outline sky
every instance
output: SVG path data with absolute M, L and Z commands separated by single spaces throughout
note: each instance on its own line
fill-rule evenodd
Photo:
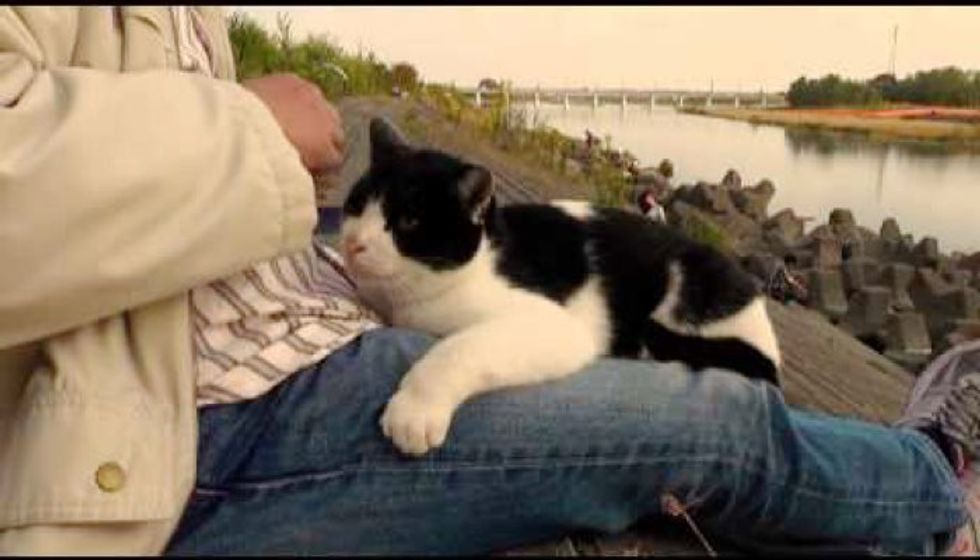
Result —
M 707 89 L 713 84 L 715 91 L 781 91 L 801 75 L 815 77 L 834 72 L 846 77 L 866 79 L 888 70 L 894 26 L 898 26 L 895 72 L 900 76 L 919 70 L 950 65 L 980 70 L 980 7 L 964 6 L 932 7 L 908 6 L 837 7 L 797 6 L 717 7 L 591 6 L 409 6 L 271 7 L 251 6 L 240 8 L 270 30 L 275 29 L 276 12 L 288 13 L 297 39 L 310 33 L 326 35 L 345 48 L 370 50 L 387 63 L 406 61 L 414 65 L 425 80 L 473 87 L 484 77 L 511 80 L 515 85 L 530 87 L 616 87 Z

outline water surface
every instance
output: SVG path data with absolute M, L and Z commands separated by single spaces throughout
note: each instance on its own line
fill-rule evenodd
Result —
M 776 185 L 776 194 L 769 208 L 770 216 L 782 208 L 792 207 L 798 215 L 814 217 L 809 227 L 824 223 L 833 207 L 851 208 L 858 223 L 877 232 L 884 218 L 895 217 L 904 233 L 912 233 L 917 241 L 927 235 L 938 238 L 942 251 L 980 251 L 980 154 L 953 153 L 935 144 L 906 142 L 885 144 L 866 140 L 860 134 L 834 133 L 765 125 L 678 113 L 668 107 L 629 106 L 625 111 L 619 106 L 581 106 L 541 105 L 536 117 L 571 137 L 583 138 L 586 128 L 601 137 L 611 135 L 613 146 L 623 148 L 637 156 L 643 165 L 656 165 L 663 157 L 674 161 L 675 185 L 701 180 L 718 182 L 729 168 L 737 169 L 746 185 L 768 177 Z M 527 106 L 529 117 L 535 114 L 533 107 Z

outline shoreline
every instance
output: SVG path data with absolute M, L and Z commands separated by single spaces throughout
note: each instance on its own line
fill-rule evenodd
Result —
M 701 107 L 686 107 L 677 110 L 686 114 L 729 119 L 755 124 L 760 124 L 844 133 L 859 134 L 872 141 L 889 142 L 910 142 L 938 144 L 951 149 L 980 152 L 980 125 L 921 119 L 913 119 L 884 116 L 863 116 L 836 109 L 739 109 L 728 107 L 705 108 Z
M 642 177 L 639 182 L 649 185 L 652 179 L 650 174 L 655 172 L 662 161 L 640 159 L 633 154 L 629 146 L 618 144 L 613 136 L 609 138 L 612 143 L 611 152 L 619 152 L 626 160 L 633 159 Z M 683 113 L 751 122 L 747 117 L 764 110 L 718 108 L 706 109 L 699 107 L 675 109 Z M 890 138 L 885 140 L 899 148 L 916 146 L 923 147 L 928 143 L 947 149 L 951 144 L 947 140 L 899 139 Z M 783 128 L 811 132 L 815 134 L 856 134 L 854 130 L 842 131 L 801 124 L 797 125 L 784 125 Z M 980 246 L 974 243 L 952 248 L 945 247 L 944 251 L 951 256 L 955 254 L 970 255 L 980 252 Z M 683 180 L 677 177 L 665 178 L 675 189 L 686 184 L 692 186 L 700 183 L 710 183 L 716 181 L 709 178 Z M 810 215 L 799 216 L 808 224 L 804 227 L 807 233 L 818 227 L 822 218 L 821 210 L 817 209 Z M 579 136 L 563 132 L 553 126 L 547 125 L 568 142 L 584 146 L 584 140 Z M 819 112 L 838 115 L 859 112 L 851 109 L 830 109 L 828 110 L 802 110 L 809 113 Z M 916 238 L 937 238 L 931 227 L 926 229 L 912 232 Z M 974 149 L 967 153 L 980 153 L 980 125 L 961 125 L 976 129 L 978 136 Z M 747 114 L 737 118 L 719 114 L 704 114 L 707 112 L 720 113 L 729 111 L 741 111 Z M 894 118 L 864 117 L 863 121 L 900 120 Z M 641 187 L 627 179 L 628 188 L 631 192 Z M 828 204 L 824 212 L 828 213 L 840 205 Z M 793 111 L 785 109 L 771 109 L 766 111 L 775 113 Z M 866 141 L 870 138 L 863 134 L 854 139 L 858 141 Z M 786 206 L 780 210 L 788 209 L 795 212 L 799 209 L 795 206 Z M 921 124 L 951 124 L 926 121 L 917 121 Z M 584 165 L 584 161 L 574 158 L 576 164 Z M 865 227 L 878 228 L 880 224 L 873 224 Z M 779 124 L 759 123 L 774 126 L 782 126 Z M 605 152 L 605 148 L 598 148 L 597 152 Z M 939 241 L 944 245 L 950 240 Z M 897 111 L 901 109 L 893 109 L 888 112 Z M 626 167 L 620 169 L 625 172 Z

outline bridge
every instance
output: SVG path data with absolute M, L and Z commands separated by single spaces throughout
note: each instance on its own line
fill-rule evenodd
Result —
M 475 105 L 482 106 L 492 98 L 503 96 L 507 103 L 533 103 L 536 107 L 542 104 L 558 104 L 568 108 L 572 105 L 590 105 L 594 108 L 604 105 L 619 105 L 625 108 L 627 105 L 688 107 L 692 106 L 709 107 L 717 105 L 764 108 L 786 106 L 785 94 L 761 91 L 755 92 L 709 91 L 666 89 L 558 88 L 511 88 L 509 91 L 470 87 L 457 88 L 463 94 L 473 98 Z

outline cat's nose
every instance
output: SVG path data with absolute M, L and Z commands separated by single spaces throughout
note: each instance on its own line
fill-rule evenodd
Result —
M 349 238 L 345 238 L 342 242 L 342 249 L 344 256 L 348 258 L 353 257 L 366 250 L 366 246 L 357 239 Z

